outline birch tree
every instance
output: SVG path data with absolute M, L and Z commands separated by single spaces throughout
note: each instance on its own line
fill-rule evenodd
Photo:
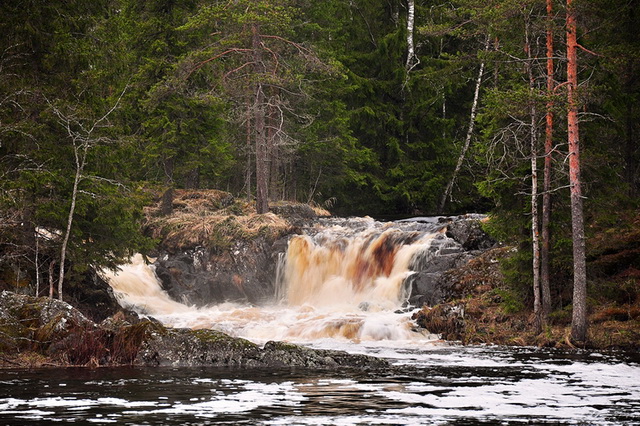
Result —
M 87 120 L 81 117 L 77 113 L 67 114 L 63 113 L 59 108 L 52 106 L 54 113 L 58 119 L 58 123 L 63 127 L 72 146 L 73 154 L 73 160 L 75 168 L 70 203 L 66 221 L 66 227 L 62 235 L 62 242 L 60 248 L 58 287 L 57 291 L 59 300 L 63 300 L 63 284 L 65 276 L 65 263 L 67 255 L 67 249 L 72 231 L 72 227 L 75 215 L 78 196 L 80 192 L 80 182 L 86 178 L 85 173 L 89 152 L 98 145 L 105 142 L 106 138 L 100 135 L 99 129 L 107 125 L 107 119 L 116 109 L 124 93 L 124 90 L 113 106 L 102 116 L 96 120 Z
M 540 246 L 539 223 L 538 192 L 538 167 L 537 163 L 538 155 L 537 121 L 535 76 L 534 78 L 533 65 L 534 58 L 532 54 L 531 35 L 531 17 L 532 11 L 526 9 L 524 13 L 525 23 L 525 36 L 526 70 L 529 86 L 529 104 L 530 126 L 529 136 L 530 140 L 531 182 L 531 228 L 532 250 L 532 272 L 534 303 L 535 327 L 539 332 L 541 330 L 543 319 L 540 282 Z
M 447 185 L 439 203 L 438 212 L 440 214 L 444 213 L 445 203 L 450 196 L 457 177 L 461 169 L 471 142 L 474 130 L 478 107 L 479 95 L 484 73 L 485 65 L 485 60 L 482 59 L 475 82 L 473 101 L 471 107 L 467 129 L 466 136 L 452 176 Z M 485 54 L 489 48 L 489 36 L 487 36 L 484 46 L 484 50 Z

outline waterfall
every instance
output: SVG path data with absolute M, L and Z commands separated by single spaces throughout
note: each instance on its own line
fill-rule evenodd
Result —
M 423 263 L 442 244 L 434 244 L 442 238 L 437 226 L 413 223 L 381 223 L 368 218 L 328 220 L 306 230 L 306 234 L 293 236 L 289 241 L 286 255 L 279 257 L 276 278 L 276 290 L 273 303 L 266 306 L 252 306 L 228 303 L 198 308 L 188 306 L 172 300 L 163 290 L 151 266 L 144 263 L 142 256 L 137 255 L 117 273 L 109 273 L 107 277 L 121 305 L 153 317 L 171 327 L 212 328 L 255 341 L 284 340 L 303 343 L 329 339 L 358 342 L 373 341 L 424 340 L 425 336 L 415 331 L 409 313 L 405 309 L 411 290 L 407 278 L 413 274 L 412 266 Z

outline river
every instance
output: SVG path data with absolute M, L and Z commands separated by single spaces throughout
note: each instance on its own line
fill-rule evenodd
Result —
M 228 303 L 198 308 L 173 301 L 162 289 L 151 267 L 138 255 L 118 273 L 107 276 L 122 305 L 155 318 L 170 327 L 213 328 L 260 343 L 270 340 L 283 340 L 316 348 L 335 349 L 387 358 L 393 367 L 382 370 L 342 370 L 206 368 L 78 368 L 0 371 L 0 423 L 10 425 L 38 424 L 54 422 L 146 425 L 263 424 L 267 425 L 436 424 L 640 424 L 640 358 L 637 354 L 609 353 L 487 346 L 463 346 L 439 340 L 437 336 L 415 328 L 411 320 L 412 309 L 405 304 L 409 295 L 405 284 L 419 253 L 433 255 L 456 248 L 430 224 L 424 232 L 411 223 L 408 230 L 369 220 L 361 220 L 347 228 L 336 223 L 314 233 L 293 238 L 279 272 L 277 297 L 265 307 Z
M 0 419 L 2 424 L 15 425 L 72 422 L 79 424 L 182 425 L 229 424 L 296 425 L 407 424 L 590 424 L 605 425 L 640 424 L 640 359 L 622 354 L 550 351 L 532 348 L 464 347 L 439 343 L 399 349 L 384 345 L 350 345 L 342 343 L 341 348 L 387 357 L 395 366 L 389 371 L 316 371 L 287 369 L 265 370 L 217 368 L 82 368 L 0 371 Z

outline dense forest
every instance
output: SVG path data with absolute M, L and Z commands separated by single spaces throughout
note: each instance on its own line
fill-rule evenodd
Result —
M 170 194 L 174 188 L 217 188 L 256 202 L 257 213 L 268 212 L 270 202 L 285 200 L 316 204 L 342 215 L 366 214 L 381 217 L 479 212 L 492 213 L 487 228 L 499 239 L 522 248 L 507 268 L 541 319 L 557 306 L 572 279 L 584 282 L 584 267 L 573 261 L 585 256 L 583 239 L 599 225 L 614 227 L 634 216 L 640 189 L 640 40 L 637 36 L 639 6 L 637 0 L 324 0 L 185 0 L 5 1 L 0 5 L 0 281 L 12 286 L 28 285 L 43 294 L 54 281 L 61 292 L 63 280 L 79 280 L 88 269 L 113 266 L 135 251 L 148 249 L 152 243 L 141 231 L 142 208 L 154 194 Z

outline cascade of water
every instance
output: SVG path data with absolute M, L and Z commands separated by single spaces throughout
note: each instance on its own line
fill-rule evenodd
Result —
M 320 339 L 345 339 L 354 341 L 405 340 L 425 339 L 422 335 L 411 330 L 413 326 L 408 314 L 397 313 L 410 296 L 406 278 L 412 274 L 411 266 L 437 247 L 438 235 L 435 227 L 427 228 L 409 224 L 402 226 L 377 222 L 367 217 L 348 221 L 329 221 L 305 234 L 291 237 L 286 255 L 280 258 L 276 280 L 276 304 L 261 307 L 245 306 L 228 303 L 198 309 L 175 302 L 162 289 L 150 266 L 145 265 L 141 256 L 137 255 L 117 273 L 112 273 L 107 276 L 122 305 L 154 317 L 169 326 L 197 328 L 214 328 L 256 341 L 281 340 L 308 342 Z

